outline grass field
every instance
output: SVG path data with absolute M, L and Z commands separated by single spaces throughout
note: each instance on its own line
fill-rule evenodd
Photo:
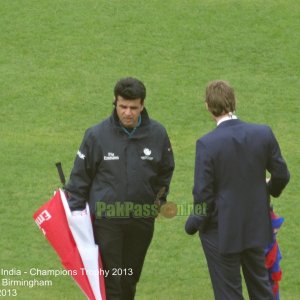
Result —
M 300 2 L 295 0 L 205 0 L 201 1 L 191 0 L 140 1 L 134 0 L 51 0 L 2 0 L 0 4 L 1 18 L 0 79 L 1 83 L 0 112 L 1 123 L 0 132 L 1 189 L 0 210 L 0 268 L 26 271 L 33 267 L 44 269 L 60 269 L 61 265 L 56 255 L 34 223 L 32 216 L 36 209 L 49 199 L 53 191 L 59 184 L 54 163 L 62 160 L 65 173 L 69 174 L 85 129 L 109 115 L 112 109 L 113 87 L 118 78 L 130 75 L 144 80 L 148 90 L 146 105 L 151 116 L 164 124 L 169 132 L 177 163 L 168 200 L 181 204 L 192 203 L 193 166 L 196 139 L 215 127 L 202 102 L 206 82 L 215 79 L 227 79 L 235 88 L 238 99 L 237 115 L 243 120 L 271 125 L 278 139 L 291 173 L 291 182 L 280 198 L 273 201 L 277 213 L 285 217 L 285 223 L 278 236 L 283 256 L 282 267 L 281 299 L 286 300 L 300 299 L 299 254 L 300 230 L 299 211 L 300 119 L 300 59 L 299 54 Z M 155 235 L 147 256 L 135 299 L 179 300 L 213 299 L 207 267 L 198 238 L 187 236 L 184 232 L 185 217 L 178 217 L 169 220 L 160 218 L 156 222 Z M 60 276 L 52 279 L 53 287 L 17 287 L 18 299 L 85 299 L 70 277 Z M 22 279 L 31 279 L 29 275 L 23 274 Z M 17 275 L 10 279 L 20 279 Z M 1 293 L 5 286 L 0 286 Z

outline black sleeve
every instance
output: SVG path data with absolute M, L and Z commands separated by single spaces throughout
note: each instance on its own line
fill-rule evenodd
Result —
M 286 163 L 281 154 L 280 148 L 278 143 L 271 129 L 270 130 L 271 134 L 270 149 L 270 154 L 267 166 L 267 169 L 271 175 L 270 181 L 267 184 L 270 195 L 274 197 L 278 197 L 289 181 L 290 177 L 290 174 L 287 167 Z
M 159 190 L 163 188 L 164 188 L 162 195 L 159 196 L 161 202 L 165 202 L 169 191 L 169 187 L 173 173 L 175 166 L 173 151 L 171 145 L 168 135 L 166 133 L 163 145 L 163 150 L 162 159 L 159 167 L 158 176 L 158 184 Z
M 68 200 L 69 205 L 71 210 L 77 210 L 84 209 L 89 197 L 89 193 L 90 187 L 96 171 L 97 165 L 96 156 L 97 158 L 95 143 L 92 133 L 89 128 L 85 133 L 83 140 L 75 158 L 74 165 L 70 175 L 70 178 L 66 186 L 66 190 L 68 191 L 70 196 Z
M 211 158 L 207 149 L 205 145 L 199 140 L 198 140 L 196 144 L 196 148 L 194 176 L 194 185 L 193 190 L 194 204 L 200 204 L 204 203 L 207 207 L 206 212 L 208 214 L 213 212 L 215 204 L 214 181 L 214 167 L 212 158 Z

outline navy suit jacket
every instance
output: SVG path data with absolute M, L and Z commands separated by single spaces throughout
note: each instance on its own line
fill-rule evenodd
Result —
M 219 249 L 221 253 L 237 253 L 249 248 L 258 247 L 264 247 L 272 241 L 272 232 L 269 211 L 269 196 L 278 197 L 288 182 L 290 175 L 275 137 L 270 127 L 263 125 L 250 124 L 237 119 L 223 122 L 214 130 L 197 140 L 193 195 L 195 204 L 205 202 L 207 206 L 207 212 L 209 224 L 218 228 L 219 234 Z M 270 172 L 271 176 L 270 182 L 266 185 L 266 170 Z

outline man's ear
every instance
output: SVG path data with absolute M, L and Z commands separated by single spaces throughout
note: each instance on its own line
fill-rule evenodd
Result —
M 205 102 L 205 106 L 207 110 L 207 111 L 211 113 L 213 117 L 216 117 L 213 113 L 208 106 L 207 102 Z
M 144 104 L 142 104 L 140 111 L 141 112 L 142 112 L 144 108 Z

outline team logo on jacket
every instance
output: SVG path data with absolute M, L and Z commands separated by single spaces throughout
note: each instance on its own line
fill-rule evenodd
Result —
M 86 155 L 81 152 L 79 149 L 77 152 L 78 157 L 83 160 L 85 159 Z
M 143 150 L 143 154 L 145 155 L 141 156 L 142 161 L 143 160 L 153 160 L 153 158 L 154 157 L 150 156 L 152 152 L 149 148 L 144 148 Z
M 107 156 L 104 156 L 104 160 L 119 160 L 119 156 L 117 156 L 113 153 L 112 152 L 108 152 Z

